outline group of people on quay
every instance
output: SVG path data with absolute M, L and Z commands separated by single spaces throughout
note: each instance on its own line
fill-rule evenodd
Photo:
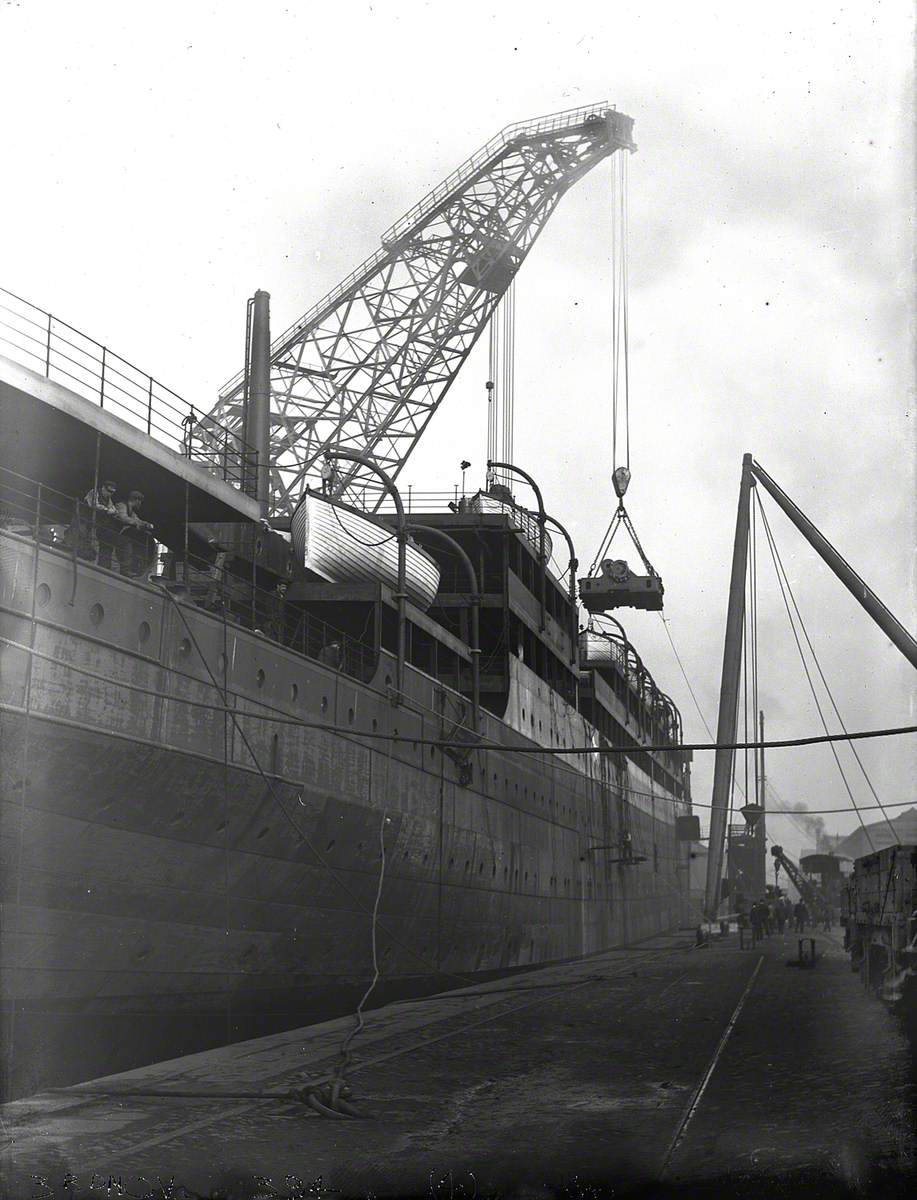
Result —
M 90 511 L 70 527 L 69 536 L 77 540 L 77 551 L 81 557 L 93 559 L 98 565 L 113 570 L 113 558 L 117 559 L 117 568 L 121 574 L 136 578 L 148 572 L 156 552 L 153 534 L 154 526 L 139 514 L 144 498 L 143 493 L 135 489 L 129 491 L 124 499 L 116 499 L 120 487 L 115 481 L 105 480 L 86 494 L 82 502 Z
M 809 929 L 830 931 L 832 923 L 830 908 L 825 902 L 813 901 L 811 905 L 801 897 L 794 904 L 785 894 L 774 897 L 765 897 L 752 902 L 747 913 L 740 916 L 740 922 L 751 928 L 753 944 L 775 933 L 795 932 L 804 933 Z

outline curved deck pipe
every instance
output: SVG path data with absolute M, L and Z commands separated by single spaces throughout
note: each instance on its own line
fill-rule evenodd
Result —
M 535 493 L 539 515 L 539 557 L 541 572 L 540 605 L 540 632 L 544 632 L 546 625 L 546 579 L 545 530 L 546 514 L 540 489 L 533 477 L 524 470 L 510 463 L 494 461 L 487 459 L 487 471 L 497 469 L 511 472 L 519 476 L 527 482 Z
M 480 593 L 478 585 L 477 573 L 470 557 L 456 539 L 439 528 L 411 522 L 407 527 L 411 533 L 425 535 L 441 542 L 454 552 L 463 564 L 471 586 L 471 636 L 470 647 L 472 670 L 472 728 L 476 734 L 479 730 L 480 698 L 480 659 L 479 632 Z
M 396 677 L 396 693 L 395 704 L 399 703 L 403 696 L 405 656 L 406 606 L 406 553 L 407 533 L 404 510 L 399 491 L 388 473 L 369 456 L 345 450 L 328 450 L 324 456 L 329 459 L 355 462 L 374 472 L 382 482 L 387 492 L 392 496 L 396 509 L 398 557 L 397 568 L 397 590 L 395 594 L 398 610 Z
M 557 518 L 549 514 L 545 514 L 545 519 L 558 529 L 565 538 L 569 552 L 569 598 L 571 606 L 571 665 L 578 666 L 578 609 L 576 591 L 576 573 L 579 565 L 572 539 L 568 531 Z

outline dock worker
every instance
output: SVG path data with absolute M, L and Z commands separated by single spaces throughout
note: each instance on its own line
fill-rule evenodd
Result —
M 762 915 L 760 902 L 756 900 L 751 905 L 749 915 L 752 933 L 752 946 L 756 945 L 762 938 Z
M 101 566 L 111 570 L 112 564 L 112 555 L 118 544 L 117 508 L 114 498 L 117 492 L 116 481 L 106 480 L 89 491 L 84 498 L 84 503 L 94 510 L 95 516 L 94 524 L 98 548 L 97 563 Z
M 801 897 L 794 907 L 795 932 L 805 932 L 806 925 L 809 917 L 808 907 Z
M 121 574 L 132 577 L 139 577 L 149 565 L 154 554 L 152 532 L 155 527 L 140 516 L 139 510 L 144 498 L 143 493 L 137 490 L 131 490 L 126 501 L 116 502 L 115 509 L 120 523 L 118 551 Z

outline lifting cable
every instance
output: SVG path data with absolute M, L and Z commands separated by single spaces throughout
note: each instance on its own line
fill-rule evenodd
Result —
M 618 444 L 619 412 L 623 412 L 623 438 L 624 446 L 622 466 L 630 475 L 629 386 L 628 339 L 628 275 L 627 200 L 627 155 L 620 151 L 611 158 L 612 180 L 611 204 L 612 210 L 612 390 L 612 448 L 613 470 L 618 468 Z
M 788 578 L 785 573 L 762 503 L 755 488 L 756 501 L 761 514 L 778 582 L 793 636 L 817 711 L 822 725 L 827 736 L 828 727 L 797 630 L 796 623 L 787 595 L 792 593 Z M 836 748 L 831 742 L 831 751 L 850 801 L 857 815 L 872 852 L 876 849 L 870 833 L 858 807 Z M 814 661 L 819 665 L 810 641 L 809 646 Z M 890 822 L 883 809 L 883 814 L 891 829 Z M 892 828 L 893 839 L 897 841 L 897 836 Z M 794 607 L 799 614 L 794 600 Z
M 659 578 L 640 542 L 623 501 L 631 478 L 629 406 L 628 241 L 627 156 L 620 152 L 612 157 L 612 236 L 611 240 L 612 316 L 612 480 L 618 503 L 587 574 L 591 578 L 605 557 L 618 530 L 623 526 L 630 537 L 649 575 Z
M 842 729 L 846 732 L 846 727 L 816 654 L 790 584 L 777 547 L 774 540 L 774 548 L 776 557 L 787 584 L 787 590 L 804 636 L 816 667 L 837 719 Z M 879 808 L 882 809 L 882 803 L 854 744 L 851 742 L 851 750 L 869 789 Z M 892 828 L 893 834 L 897 840 L 897 833 Z
M 515 325 L 516 321 L 515 294 L 515 279 L 508 286 L 501 302 L 492 312 L 489 323 L 489 348 L 487 389 L 488 399 L 487 461 L 513 462 L 514 450 Z M 512 482 L 508 473 L 490 470 L 487 483 L 501 482 L 509 488 Z

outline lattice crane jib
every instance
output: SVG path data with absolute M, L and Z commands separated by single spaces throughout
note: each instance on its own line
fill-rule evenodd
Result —
M 602 103 L 511 126 L 501 132 L 383 234 L 382 247 L 271 345 L 271 513 L 276 517 L 289 515 L 307 485 L 318 484 L 324 452 L 333 448 L 369 455 L 394 478 L 399 474 L 493 312 L 564 192 L 601 160 L 619 150 L 633 150 L 632 119 Z M 344 471 L 339 463 L 334 493 L 371 509 L 380 499 L 378 479 L 356 464 Z M 241 372 L 223 389 L 210 417 L 243 434 L 245 379 Z M 209 420 L 202 418 L 197 433 L 206 439 Z

